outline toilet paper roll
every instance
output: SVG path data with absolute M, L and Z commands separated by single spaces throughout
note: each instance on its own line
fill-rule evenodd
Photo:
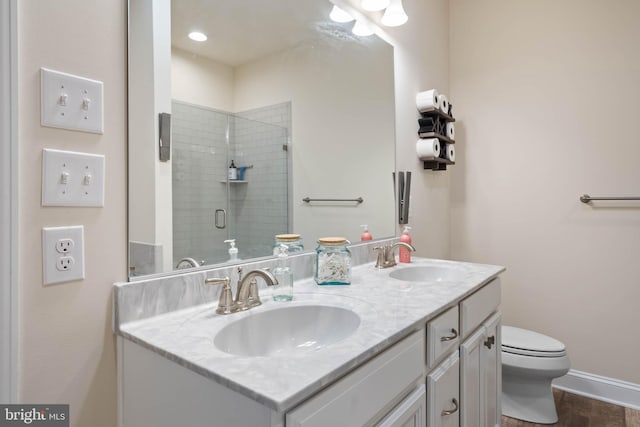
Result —
M 446 125 L 446 135 L 449 139 L 454 140 L 455 140 L 455 131 L 454 122 L 447 122 Z
M 447 97 L 443 94 L 439 94 L 438 97 L 439 106 L 440 110 L 446 114 L 448 114 L 449 108 L 449 102 Z
M 438 96 L 437 90 L 432 89 L 427 91 L 419 92 L 416 96 L 416 105 L 419 112 L 431 111 L 432 110 L 437 110 L 441 108 Z
M 439 139 L 435 138 L 428 138 L 426 139 L 419 139 L 416 144 L 416 152 L 419 159 L 439 157 L 441 151 Z
M 455 146 L 452 144 L 447 144 L 446 149 L 446 153 L 445 158 L 453 162 L 455 162 Z

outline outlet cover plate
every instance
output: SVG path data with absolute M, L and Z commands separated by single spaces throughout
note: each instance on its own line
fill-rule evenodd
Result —
M 41 68 L 41 125 L 51 127 L 102 134 L 103 130 L 103 82 L 69 74 L 44 68 Z
M 72 281 L 81 280 L 85 278 L 84 260 L 84 226 L 70 226 L 68 227 L 46 227 L 42 229 L 43 263 L 43 284 L 47 285 Z M 62 253 L 58 250 L 61 245 L 70 248 L 67 252 Z M 59 263 L 64 265 L 66 268 L 60 268 Z M 69 240 L 72 244 L 68 244 Z
M 92 154 L 48 149 L 44 149 L 42 167 L 42 206 L 81 206 L 104 207 L 105 161 L 105 156 Z

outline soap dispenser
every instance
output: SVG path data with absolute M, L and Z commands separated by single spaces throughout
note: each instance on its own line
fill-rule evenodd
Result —
M 224 243 L 228 243 L 229 244 L 229 248 L 228 252 L 229 256 L 229 261 L 235 261 L 239 260 L 238 257 L 238 248 L 235 247 L 235 239 L 229 239 L 224 241 Z
M 228 179 L 231 180 L 236 180 L 238 179 L 238 175 L 237 174 L 238 170 L 236 166 L 235 165 L 234 160 L 231 160 L 230 167 L 229 165 L 228 172 Z
M 373 238 L 371 234 L 368 229 L 368 225 L 360 225 L 360 228 L 361 226 L 363 230 L 361 236 L 361 241 L 371 241 Z
M 411 251 L 403 246 L 400 246 L 399 251 L 399 263 L 411 263 Z M 410 245 L 412 244 L 412 239 L 409 234 L 410 226 L 405 226 L 399 240 Z
M 274 275 L 278 283 L 273 288 L 273 301 L 291 301 L 293 298 L 293 274 L 288 261 L 288 249 L 286 245 L 282 244 L 278 247 L 279 253 L 277 256 L 277 266 L 274 270 Z

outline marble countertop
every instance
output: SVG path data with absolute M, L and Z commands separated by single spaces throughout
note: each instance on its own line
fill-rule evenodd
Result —
M 294 282 L 294 300 L 290 302 L 272 302 L 270 289 L 261 289 L 263 305 L 247 311 L 224 316 L 215 313 L 216 303 L 201 305 L 119 325 L 117 333 L 193 371 L 259 402 L 276 411 L 283 412 L 298 404 L 386 348 L 419 329 L 429 320 L 453 305 L 505 270 L 499 266 L 417 258 L 412 263 L 381 270 L 374 269 L 372 262 L 353 268 L 351 286 L 317 286 L 312 278 Z M 215 334 L 230 323 L 242 318 L 287 305 L 312 305 L 332 305 L 351 309 L 360 316 L 360 324 L 353 334 L 342 340 L 317 350 L 273 354 L 267 357 L 244 357 L 223 352 L 214 345 Z M 394 270 L 417 266 L 447 267 L 456 271 L 458 281 L 408 282 L 390 278 L 388 274 Z

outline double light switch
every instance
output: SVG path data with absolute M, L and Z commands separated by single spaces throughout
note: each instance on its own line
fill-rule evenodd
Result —
M 100 207 L 104 206 L 104 182 L 105 160 L 104 155 L 99 155 L 50 149 L 43 149 L 43 159 L 42 206 L 87 206 Z
M 41 124 L 44 126 L 103 134 L 103 82 L 48 69 L 42 67 L 41 72 Z

